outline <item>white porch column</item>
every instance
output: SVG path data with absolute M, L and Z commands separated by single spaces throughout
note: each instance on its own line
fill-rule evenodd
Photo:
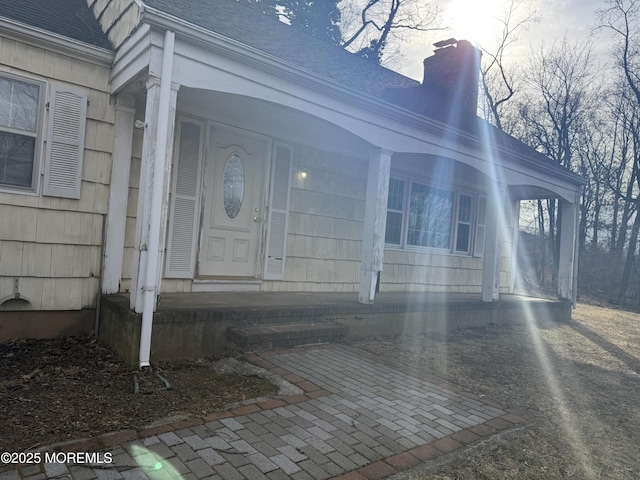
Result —
M 511 232 L 512 238 L 511 261 L 510 283 L 509 288 L 509 293 L 515 293 L 515 285 L 519 270 L 518 257 L 519 230 L 520 212 L 520 200 L 510 200 L 511 208 L 512 210 L 511 215 L 512 227 Z
M 153 179 L 155 173 L 161 176 L 162 194 L 162 202 L 160 206 L 160 228 L 158 241 L 156 281 L 156 289 L 159 291 L 163 261 L 164 239 L 166 228 L 170 174 L 172 155 L 172 148 L 178 85 L 171 84 L 170 94 L 167 105 L 166 112 L 160 112 L 160 92 L 161 80 L 156 77 L 150 77 L 147 83 L 147 96 L 145 116 L 145 129 L 143 141 L 138 198 L 138 203 L 133 264 L 132 268 L 131 297 L 130 303 L 133 310 L 140 314 L 143 309 L 143 292 L 147 267 L 150 227 L 151 223 Z M 167 141 L 164 147 L 165 151 L 159 157 L 156 153 L 158 140 L 158 120 L 162 114 L 167 120 Z M 157 158 L 162 158 L 161 162 L 157 164 Z
M 181 85 L 172 82 L 171 87 L 168 124 L 164 170 L 165 174 L 164 179 L 160 223 L 159 256 L 157 265 L 158 265 L 156 278 L 157 294 L 159 295 L 161 286 L 161 282 L 164 272 L 165 244 L 167 236 L 168 221 L 169 201 L 171 182 L 171 173 L 173 158 L 173 148 L 175 129 L 177 94 Z
M 388 192 L 392 152 L 387 150 L 376 150 L 370 155 L 367 182 L 366 198 L 364 218 L 362 253 L 359 296 L 359 303 L 370 304 L 374 302 L 378 274 L 382 271 L 383 265 Z
M 573 301 L 574 279 L 574 263 L 576 251 L 577 219 L 577 203 L 570 203 L 563 200 L 560 202 L 561 214 L 560 237 L 559 264 L 558 271 L 558 298 L 561 300 L 568 300 Z
M 499 268 L 502 234 L 504 227 L 505 189 L 493 183 L 487 199 L 486 224 L 483 259 L 482 292 L 482 302 L 495 302 L 499 300 L 499 289 L 500 285 Z
M 121 94 L 117 97 L 115 109 L 115 139 L 112 157 L 112 166 L 110 184 L 109 208 L 106 227 L 106 240 L 104 250 L 104 265 L 102 283 L 102 294 L 109 294 L 119 292 L 123 261 L 126 217 L 131 162 L 133 131 L 134 126 L 135 102 L 130 95 Z

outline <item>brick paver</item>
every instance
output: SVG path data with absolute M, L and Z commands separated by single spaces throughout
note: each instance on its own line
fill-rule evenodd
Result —
M 507 412 L 494 402 L 478 399 L 386 366 L 343 346 L 332 345 L 319 348 L 296 349 L 250 356 L 252 362 L 272 370 L 297 383 L 307 394 L 244 406 L 175 424 L 169 432 L 164 428 L 117 432 L 102 436 L 103 446 L 116 444 L 118 439 L 128 443 L 108 450 L 115 460 L 109 465 L 53 464 L 0 470 L 0 480 L 36 478 L 37 474 L 78 480 L 92 478 L 214 478 L 248 480 L 288 478 L 317 480 L 335 477 L 347 479 L 382 478 L 473 442 L 481 437 L 526 421 L 522 416 Z

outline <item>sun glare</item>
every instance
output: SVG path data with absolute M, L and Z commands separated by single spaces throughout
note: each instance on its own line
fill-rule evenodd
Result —
M 446 11 L 447 21 L 451 25 L 453 34 L 456 38 L 468 40 L 475 44 L 483 45 L 493 39 L 500 29 L 497 19 L 501 16 L 504 5 L 504 0 L 451 0 Z

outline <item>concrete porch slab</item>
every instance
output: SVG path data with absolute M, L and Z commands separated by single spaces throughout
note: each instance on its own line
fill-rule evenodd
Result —
M 226 333 L 228 328 L 290 323 L 334 322 L 349 328 L 348 338 L 420 334 L 466 327 L 517 323 L 541 317 L 566 322 L 571 316 L 571 303 L 518 295 L 501 295 L 499 302 L 487 303 L 481 301 L 479 294 L 455 294 L 412 292 L 398 292 L 380 293 L 372 306 L 358 303 L 356 293 L 257 292 L 227 292 L 223 293 L 179 293 L 163 294 L 154 317 L 151 356 L 152 361 L 224 356 L 229 353 Z M 141 315 L 130 310 L 128 294 L 102 296 L 99 336 L 132 366 L 137 365 L 141 320 Z

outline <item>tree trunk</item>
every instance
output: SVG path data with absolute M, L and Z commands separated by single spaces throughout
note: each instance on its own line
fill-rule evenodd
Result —
M 559 243 L 559 236 L 557 235 L 558 217 L 556 209 L 556 200 L 552 198 L 547 200 L 547 207 L 549 218 L 549 245 L 551 246 L 552 274 L 552 282 L 551 287 L 554 288 L 557 284 L 557 276 L 559 263 L 558 259 Z
M 544 214 L 544 210 L 543 205 L 541 200 L 538 200 L 538 223 L 540 239 L 540 255 L 537 263 L 536 264 L 536 271 L 538 283 L 539 286 L 543 286 L 545 278 L 546 249 L 546 240 Z
M 623 305 L 624 303 L 626 293 L 628 289 L 632 269 L 634 261 L 638 237 L 638 233 L 640 229 L 640 215 L 637 211 L 634 222 L 628 247 L 624 270 L 620 283 L 618 298 L 618 304 Z

